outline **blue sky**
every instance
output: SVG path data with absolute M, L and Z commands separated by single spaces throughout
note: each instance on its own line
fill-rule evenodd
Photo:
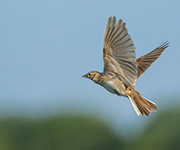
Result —
M 86 79 L 82 79 L 81 76 L 89 71 L 96 70 L 103 71 L 103 62 L 102 55 L 104 31 L 107 21 L 110 16 L 116 16 L 117 20 L 122 18 L 126 23 L 126 27 L 134 42 L 136 49 L 136 56 L 138 57 L 147 53 L 159 46 L 162 41 L 170 40 L 170 46 L 152 66 L 137 82 L 136 88 L 143 96 L 155 102 L 160 110 L 166 105 L 169 105 L 177 103 L 170 99 L 179 95 L 179 76 L 180 52 L 179 48 L 180 30 L 180 21 L 179 17 L 180 13 L 179 5 L 180 1 L 169 1 L 165 0 L 151 1 L 134 0 L 111 1 L 107 0 L 103 1 L 83 1 L 79 0 L 73 1 L 61 1 L 55 0 L 49 1 L 45 0 L 17 1 L 7 1 L 0 1 L 0 16 L 1 20 L 0 29 L 0 78 L 1 82 L 0 87 L 0 109 L 1 114 L 10 112 L 18 109 L 26 113 L 35 113 L 40 114 L 44 112 L 59 111 L 65 112 L 70 109 L 82 113 L 87 113 L 87 110 L 91 110 L 92 115 L 99 115 L 108 122 L 112 122 L 117 126 L 125 125 L 129 122 L 137 124 L 142 121 L 148 121 L 149 118 L 137 117 L 128 99 L 111 94 L 101 87 Z M 152 117 L 156 115 L 156 113 L 152 113 Z

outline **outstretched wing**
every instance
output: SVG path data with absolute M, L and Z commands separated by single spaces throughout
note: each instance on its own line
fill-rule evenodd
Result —
M 105 31 L 104 38 L 104 47 L 103 51 L 104 67 L 104 73 L 113 72 L 114 72 L 119 75 L 123 83 L 127 84 L 129 86 L 134 87 L 136 82 L 137 76 L 137 66 L 135 52 L 135 48 L 132 40 L 129 35 L 125 26 L 125 23 L 122 23 L 122 19 L 121 21 L 120 19 L 116 25 L 116 18 L 111 16 L 108 20 Z
M 165 42 L 161 45 L 151 52 L 141 57 L 136 60 L 137 62 L 137 67 L 138 71 L 137 78 L 139 78 L 144 72 L 145 74 L 145 72 L 152 64 L 154 62 L 158 59 L 164 50 L 169 46 L 169 42 L 165 41 L 167 42 Z

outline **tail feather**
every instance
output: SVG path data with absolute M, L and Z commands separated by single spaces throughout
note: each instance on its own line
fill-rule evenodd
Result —
M 143 115 L 149 116 L 150 114 L 150 112 L 155 111 L 156 111 L 157 107 L 156 107 L 155 103 L 142 97 L 142 96 L 138 91 L 134 90 L 133 89 L 132 93 L 129 94 L 128 97 L 130 100 L 132 105 L 138 116 L 140 115 L 145 116 Z
M 140 110 L 139 109 L 135 103 L 133 99 L 132 99 L 128 96 L 133 107 L 138 116 L 141 114 Z

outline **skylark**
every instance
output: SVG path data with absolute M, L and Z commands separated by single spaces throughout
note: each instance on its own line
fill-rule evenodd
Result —
M 136 80 L 150 67 L 152 63 L 156 61 L 165 49 L 169 46 L 169 42 L 165 42 L 161 45 L 151 52 L 137 59 L 135 55 L 135 48 L 132 40 L 126 29 L 125 24 L 121 19 L 116 25 L 116 18 L 111 16 L 108 20 L 105 31 L 104 36 L 103 61 L 104 59 L 104 70 L 102 74 L 96 71 L 91 71 L 81 77 L 89 78 L 96 83 L 100 85 L 110 92 L 119 96 L 123 96 L 129 98 L 134 109 L 138 115 L 145 115 L 149 116 L 151 111 L 156 111 L 157 108 L 155 103 L 151 101 L 146 99 L 137 91 L 135 89 Z

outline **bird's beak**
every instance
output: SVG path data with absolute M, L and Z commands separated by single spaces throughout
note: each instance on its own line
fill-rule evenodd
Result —
M 85 75 L 80 76 L 83 78 L 87 78 L 87 76 Z

